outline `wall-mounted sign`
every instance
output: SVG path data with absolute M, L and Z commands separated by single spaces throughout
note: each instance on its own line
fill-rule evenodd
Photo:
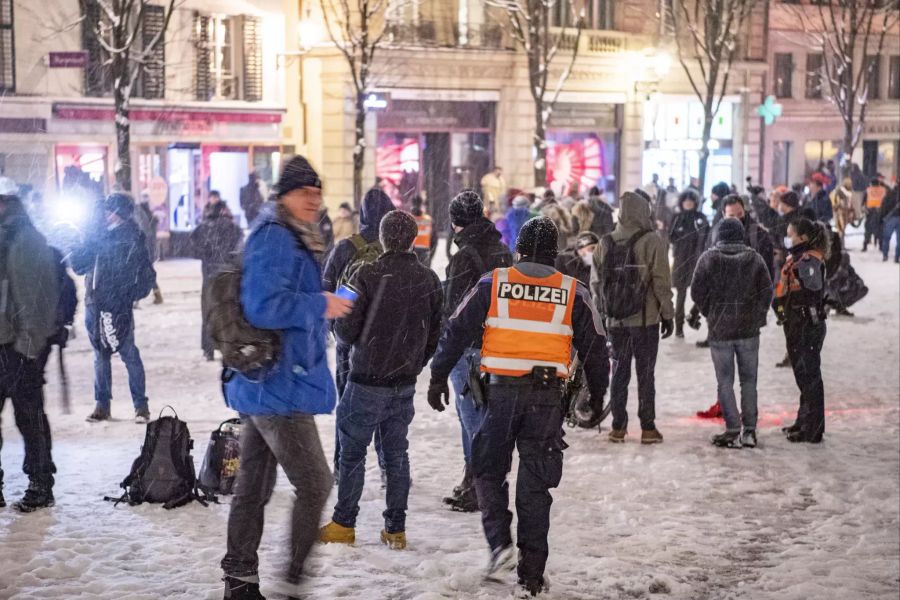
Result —
M 382 93 L 369 93 L 364 101 L 364 106 L 367 111 L 380 111 L 388 108 L 388 97 Z
M 87 66 L 88 54 L 86 51 L 64 51 L 60 52 L 49 52 L 48 64 L 49 68 L 84 68 Z
M 758 114 L 763 118 L 766 125 L 771 125 L 782 115 L 783 109 L 782 105 L 777 103 L 774 95 L 768 95 L 765 100 L 764 103 L 757 108 Z

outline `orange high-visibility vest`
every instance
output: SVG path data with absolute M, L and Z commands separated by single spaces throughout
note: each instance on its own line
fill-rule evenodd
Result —
M 874 185 L 867 188 L 866 195 L 866 207 L 878 209 L 881 207 L 884 198 L 885 198 L 887 189 L 883 186 L 878 185 Z
M 431 217 L 425 214 L 415 217 L 418 229 L 418 236 L 415 238 L 414 247 L 418 249 L 430 249 L 431 245 L 433 230 L 433 226 Z
M 533 367 L 554 367 L 558 377 L 567 378 L 569 374 L 573 333 L 572 316 L 576 292 L 576 279 L 557 272 L 548 277 L 540 278 L 528 277 L 513 267 L 496 269 L 493 273 L 492 297 L 483 337 L 481 370 L 488 373 L 516 377 L 531 374 Z

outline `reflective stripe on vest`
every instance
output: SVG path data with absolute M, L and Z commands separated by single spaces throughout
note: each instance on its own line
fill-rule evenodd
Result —
M 870 186 L 866 192 L 866 208 L 880 208 L 886 195 L 886 188 L 882 186 Z
M 486 321 L 482 349 L 481 371 L 499 375 L 522 376 L 531 373 L 534 367 L 553 367 L 559 377 L 568 377 L 573 334 L 572 317 L 576 291 L 576 279 L 558 273 L 542 278 L 529 277 L 514 268 L 496 269 L 493 274 L 491 303 Z
M 414 247 L 421 249 L 430 249 L 431 245 L 433 229 L 432 220 L 428 215 L 422 215 L 415 218 L 417 224 L 418 232 L 416 239 L 415 237 Z

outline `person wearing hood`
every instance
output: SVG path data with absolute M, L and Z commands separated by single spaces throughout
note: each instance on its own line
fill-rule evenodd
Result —
M 506 213 L 506 223 L 503 233 L 503 241 L 509 248 L 511 252 L 514 252 L 517 238 L 521 229 L 525 222 L 531 218 L 529 207 L 530 203 L 527 197 L 523 195 L 517 195 L 513 201 L 511 206 Z
M 594 214 L 590 227 L 590 230 L 599 238 L 611 233 L 615 227 L 613 215 L 614 213 L 613 209 L 604 198 L 599 188 L 595 186 L 590 189 L 587 202 Z
M 0 260 L 0 365 L 0 413 L 8 397 L 12 402 L 16 425 L 24 443 L 23 470 L 30 482 L 22 500 L 14 506 L 21 512 L 30 512 L 54 505 L 53 487 L 56 469 L 52 460 L 50 426 L 44 410 L 44 369 L 50 350 L 50 342 L 57 329 L 57 308 L 59 297 L 58 264 L 53 251 L 31 222 L 20 199 L 18 187 L 11 179 L 0 177 L 0 247 L 4 253 Z M 0 507 L 6 506 L 3 494 L 3 472 L 0 468 Z
M 126 366 L 136 423 L 143 424 L 148 422 L 150 416 L 146 391 L 145 372 L 140 353 L 135 343 L 133 309 L 134 303 L 149 295 L 156 283 L 156 275 L 149 257 L 145 237 L 132 217 L 135 206 L 131 196 L 123 192 L 115 192 L 107 197 L 103 204 L 105 227 L 100 228 L 83 246 L 72 252 L 71 259 L 73 270 L 80 275 L 85 275 L 85 323 L 89 339 L 94 350 L 95 383 L 94 390 L 96 408 L 86 420 L 92 422 L 108 420 L 111 416 L 112 381 L 111 358 L 116 352 Z
M 590 289 L 591 266 L 593 261 L 593 255 L 600 240 L 596 235 L 589 231 L 578 234 L 573 246 L 557 256 L 555 263 L 555 268 L 562 273 L 573 277 Z
M 538 596 L 547 588 L 544 572 L 549 552 L 548 538 L 552 497 L 549 491 L 558 486 L 562 478 L 564 441 L 562 429 L 564 414 L 561 398 L 575 349 L 583 366 L 592 399 L 601 403 L 608 384 L 608 357 L 602 327 L 585 286 L 552 268 L 558 249 L 557 230 L 549 218 L 539 217 L 526 222 L 517 241 L 518 263 L 513 267 L 496 268 L 482 275 L 447 324 L 432 362 L 428 404 L 439 413 L 449 401 L 448 377 L 466 350 L 476 344 L 482 346 L 480 372 L 487 377 L 485 414 L 472 445 L 472 461 L 483 527 L 490 551 L 486 577 L 503 577 L 515 568 L 522 593 Z M 513 545 L 507 480 L 516 446 L 519 454 L 516 494 L 518 559 Z
M 671 275 L 666 244 L 655 232 L 650 203 L 637 193 L 627 192 L 622 195 L 618 226 L 613 233 L 603 238 L 595 253 L 591 281 L 594 298 L 601 315 L 608 318 L 608 331 L 614 363 L 610 395 L 614 423 L 608 439 L 615 443 L 624 442 L 627 430 L 628 418 L 626 407 L 633 359 L 637 370 L 639 406 L 638 413 L 641 422 L 642 444 L 660 443 L 664 439 L 655 426 L 655 369 L 660 336 L 664 339 L 674 334 L 674 307 L 672 301 Z M 622 266 L 637 267 L 638 278 L 635 290 L 611 285 L 611 276 Z M 618 319 L 610 317 L 607 306 L 613 303 L 620 304 L 638 296 L 642 299 L 641 309 L 633 315 Z M 615 257 L 624 258 L 624 262 L 613 261 Z
M 758 252 L 746 245 L 744 227 L 738 219 L 726 216 L 716 227 L 716 244 L 699 258 L 690 286 L 692 299 L 709 324 L 709 344 L 717 381 L 717 390 L 727 431 L 712 438 L 712 444 L 722 447 L 756 447 L 757 407 L 757 381 L 760 329 L 766 324 L 766 317 L 772 297 L 773 285 L 768 266 Z M 741 394 L 741 410 L 738 412 L 734 389 L 735 361 L 739 375 Z
M 710 196 L 712 208 L 714 213 L 713 218 L 713 227 L 721 220 L 722 216 L 723 202 L 726 197 L 731 194 L 731 186 L 723 181 L 721 181 L 712 187 Z
M 687 293 L 698 259 L 706 247 L 709 230 L 709 224 L 705 215 L 699 210 L 700 206 L 699 198 L 691 189 L 681 193 L 678 200 L 680 211 L 675 217 L 672 223 L 670 238 L 673 248 L 673 256 L 672 281 L 677 293 L 675 308 L 675 335 L 679 338 L 684 338 L 685 304 Z
M 450 221 L 455 234 L 454 241 L 460 248 L 450 259 L 446 272 L 446 290 L 444 300 L 444 320 L 449 321 L 472 288 L 476 285 L 483 274 L 512 264 L 512 256 L 492 222 L 484 217 L 484 207 L 481 199 L 475 191 L 467 190 L 457 195 L 451 202 L 449 208 Z M 444 501 L 454 510 L 462 512 L 474 512 L 478 510 L 478 501 L 474 484 L 471 449 L 473 438 L 481 422 L 482 412 L 468 383 L 470 370 L 477 369 L 480 363 L 481 351 L 480 339 L 475 339 L 470 346 L 463 350 L 448 375 L 455 391 L 456 408 L 460 423 L 465 467 L 462 481 Z

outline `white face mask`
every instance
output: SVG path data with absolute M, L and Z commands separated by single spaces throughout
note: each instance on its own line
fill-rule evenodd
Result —
M 580 255 L 582 260 L 585 265 L 590 266 L 592 265 L 592 255 L 590 254 L 586 254 L 584 255 Z
M 792 238 L 788 237 L 784 237 L 783 242 L 785 249 L 789 249 L 793 248 L 794 244 Z

